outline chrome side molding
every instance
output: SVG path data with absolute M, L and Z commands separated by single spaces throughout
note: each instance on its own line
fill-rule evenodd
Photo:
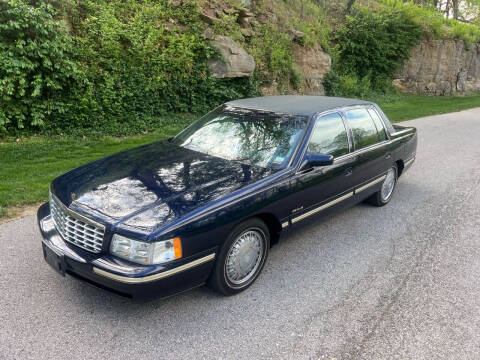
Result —
M 380 177 L 356 189 L 355 188 L 355 193 L 359 193 L 382 181 L 386 178 L 386 175 L 384 175 Z
M 346 194 L 327 203 L 309 211 L 299 216 L 292 219 L 292 224 L 302 220 L 306 218 L 330 207 L 336 204 L 353 196 L 354 192 L 353 191 Z
M 115 274 L 106 271 L 93 266 L 93 271 L 97 274 L 119 282 L 127 283 L 132 284 L 144 283 L 153 281 L 165 278 L 197 266 L 212 260 L 215 258 L 215 253 L 213 253 L 188 263 L 166 271 L 156 274 L 143 277 L 128 277 Z
M 415 159 L 415 156 L 405 162 L 404 165 L 405 168 L 411 165 Z
M 293 224 L 306 218 L 328 208 L 341 202 L 351 197 L 355 194 L 359 193 L 381 182 L 386 178 L 385 174 L 374 180 L 369 182 L 354 190 L 348 193 L 333 200 L 311 210 L 303 214 L 296 217 L 292 218 L 291 223 Z M 288 221 L 282 223 L 282 229 L 289 225 Z

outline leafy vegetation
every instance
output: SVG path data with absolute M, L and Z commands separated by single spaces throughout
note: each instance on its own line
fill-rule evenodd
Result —
M 277 81 L 279 90 L 282 92 L 291 88 L 291 85 L 296 83 L 294 79 L 296 75 L 292 48 L 290 39 L 287 34 L 277 31 L 269 25 L 262 25 L 259 30 L 260 36 L 252 39 L 249 45 L 250 50 L 256 61 L 256 65 L 258 69 L 258 75 L 262 83 L 268 83 L 271 81 Z
M 422 26 L 427 35 L 437 38 L 448 38 L 465 40 L 468 43 L 480 41 L 480 26 L 471 22 L 463 22 L 456 20 L 460 17 L 460 12 L 455 15 L 453 13 L 453 6 L 449 4 L 447 12 L 449 16 L 451 10 L 453 16 L 458 17 L 453 19 L 445 16 L 446 5 L 444 1 L 426 2 L 423 6 L 414 1 L 388 0 L 378 0 L 378 2 L 384 5 L 384 9 L 395 9 L 416 23 Z M 480 8 L 477 8 L 474 13 L 472 6 L 480 7 L 480 1 L 465 1 L 462 5 L 462 9 L 467 17 L 472 18 L 473 21 L 479 21 L 479 14 Z
M 65 96 L 67 90 L 79 86 L 84 79 L 77 63 L 73 60 L 74 52 L 73 42 L 59 22 L 54 19 L 56 12 L 49 3 L 41 3 L 36 8 L 21 0 L 6 0 L 0 3 L 0 132 L 10 126 L 22 129 L 26 126 L 41 126 L 55 113 L 61 114 L 69 111 L 69 105 L 68 100 Z
M 332 29 L 332 19 L 329 15 L 329 11 L 335 6 L 339 7 L 339 5 L 329 1 L 321 0 L 292 0 L 270 1 L 264 0 L 263 7 L 272 9 L 278 18 L 278 22 L 283 28 L 283 32 L 286 29 L 295 29 L 305 33 L 305 38 L 301 41 L 301 45 L 313 47 L 318 44 L 327 49 L 330 45 Z M 257 3 L 262 3 L 262 1 L 257 1 Z
M 422 32 L 421 28 L 411 17 L 400 11 L 393 9 L 386 11 L 370 11 L 369 9 L 360 7 L 353 10 L 352 14 L 347 16 L 345 22 L 338 28 L 335 40 L 337 44 L 332 51 L 334 58 L 333 68 L 330 74 L 323 80 L 327 94 L 338 96 L 365 97 L 371 96 L 373 92 L 385 92 L 392 91 L 390 79 L 394 72 L 409 55 L 410 50 L 418 41 Z
M 203 112 L 229 99 L 259 94 L 252 79 L 221 81 L 208 76 L 206 60 L 215 53 L 200 35 L 204 26 L 199 18 L 195 2 L 184 1 L 182 6 L 172 6 L 167 3 L 150 0 L 112 0 L 71 0 L 62 4 L 61 8 L 69 29 L 69 33 L 58 18 L 61 14 L 49 4 L 42 2 L 38 4 L 25 0 L 8 0 L 2 4 L 0 15 L 0 94 L 4 102 L 0 114 L 0 126 L 12 133 L 18 129 L 69 132 L 85 129 L 102 129 L 111 134 L 137 133 L 148 128 L 165 114 Z

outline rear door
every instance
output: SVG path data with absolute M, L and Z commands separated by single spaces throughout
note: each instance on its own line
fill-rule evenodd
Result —
M 388 138 L 386 132 L 380 119 L 374 119 L 371 115 L 369 109 L 365 107 L 359 107 L 345 110 L 345 117 L 353 139 L 354 152 L 357 158 L 353 168 L 354 180 L 357 185 L 362 184 L 380 176 L 388 170 L 389 162 L 388 160 L 391 156 L 388 151 Z

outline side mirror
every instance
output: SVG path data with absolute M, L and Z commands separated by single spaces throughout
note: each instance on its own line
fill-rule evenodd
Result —
M 331 155 L 317 154 L 307 153 L 304 158 L 301 168 L 301 170 L 309 169 L 311 168 L 323 166 L 332 165 L 334 161 L 334 157 Z

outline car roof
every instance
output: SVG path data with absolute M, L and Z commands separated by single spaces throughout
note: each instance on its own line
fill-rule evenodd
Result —
M 373 103 L 361 100 L 337 97 L 317 96 L 295 95 L 284 95 L 280 96 L 269 96 L 241 99 L 228 102 L 225 105 L 255 110 L 259 110 L 308 116 L 312 116 L 313 114 L 342 107 L 360 105 L 372 105 Z

